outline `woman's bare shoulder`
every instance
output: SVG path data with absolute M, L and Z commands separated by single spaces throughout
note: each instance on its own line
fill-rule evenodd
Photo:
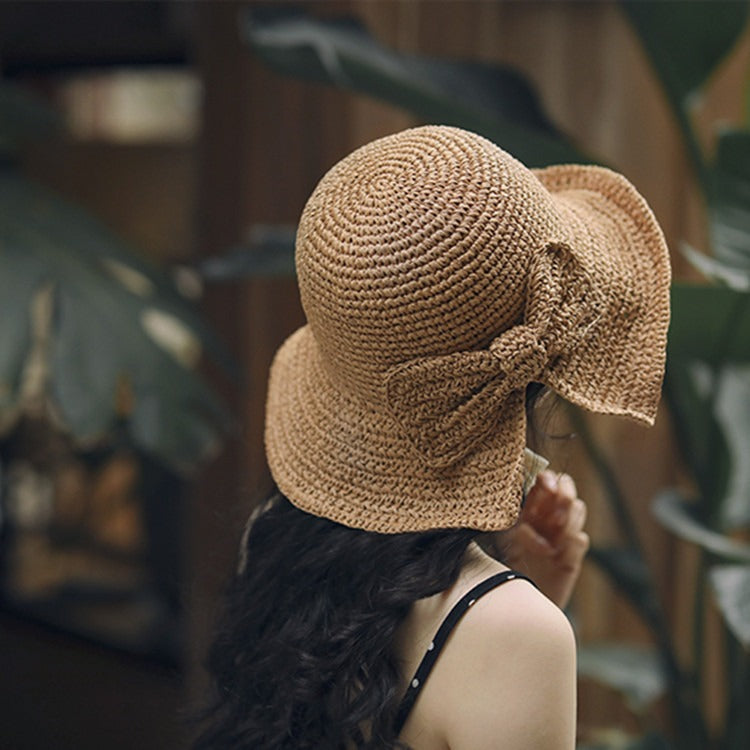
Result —
M 508 582 L 494 589 L 475 603 L 476 610 L 468 621 L 471 627 L 481 630 L 485 638 L 481 639 L 486 644 L 492 643 L 493 639 L 502 635 L 506 638 L 515 634 L 527 645 L 534 636 L 543 639 L 556 635 L 574 645 L 572 629 L 568 619 L 562 610 L 528 581 L 520 579 Z
M 553 659 L 563 665 L 575 660 L 575 641 L 571 625 L 565 614 L 530 583 L 523 580 L 509 582 L 488 593 L 474 604 L 455 634 L 456 658 L 460 650 L 463 659 L 495 666 L 505 674 L 510 669 L 529 673 L 534 677 L 536 665 L 547 664 Z
M 576 679 L 575 674 L 575 640 L 571 626 L 564 613 L 528 582 L 519 580 L 506 583 L 479 599 L 466 614 L 441 657 L 441 704 L 449 707 L 440 720 L 449 747 L 453 750 L 493 748 L 501 745 L 509 750 L 570 750 L 575 744 Z

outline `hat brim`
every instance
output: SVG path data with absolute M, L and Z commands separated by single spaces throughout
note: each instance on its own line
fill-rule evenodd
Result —
M 653 425 L 660 396 L 665 364 L 667 334 L 670 314 L 669 291 L 671 273 L 668 249 L 662 232 L 648 204 L 626 178 L 606 168 L 594 166 L 563 165 L 533 171 L 552 196 L 567 233 L 565 240 L 588 273 L 595 286 L 603 291 L 607 304 L 587 333 L 586 339 L 547 380 L 547 384 L 568 400 L 591 411 L 630 418 L 647 425 Z
M 280 348 L 272 365 L 269 383 L 265 440 L 269 467 L 280 490 L 299 508 L 349 526 L 385 533 L 461 527 L 491 530 L 507 528 L 516 521 L 521 499 L 525 440 L 524 393 L 513 394 L 490 439 L 478 451 L 446 470 L 435 470 L 422 464 L 414 453 L 413 448 L 390 417 L 349 394 L 341 393 L 326 376 L 310 326 L 305 326 L 294 333 Z
M 526 419 L 523 391 L 512 394 L 480 448 L 446 470 L 426 467 L 388 413 L 336 387 L 326 373 L 311 329 L 306 325 L 294 333 L 276 353 L 269 380 L 265 438 L 269 468 L 279 488 L 298 508 L 352 527 L 383 533 L 392 533 L 462 527 L 488 531 L 509 528 L 517 520 L 522 496 Z M 575 165 L 534 171 L 551 196 L 560 217 L 557 236 L 550 236 L 549 242 L 566 242 L 593 276 L 603 280 L 611 303 L 593 325 L 585 345 L 578 348 L 561 370 L 554 372 L 549 385 L 571 401 L 594 411 L 627 416 L 648 423 L 653 420 L 662 380 L 669 311 L 669 262 L 663 235 L 645 201 L 625 179 L 608 169 Z

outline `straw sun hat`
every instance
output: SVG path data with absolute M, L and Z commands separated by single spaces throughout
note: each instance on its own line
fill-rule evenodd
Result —
M 338 163 L 321 180 L 304 209 L 298 230 L 296 260 L 301 297 L 308 321 L 280 347 L 271 369 L 266 418 L 266 450 L 271 472 L 280 490 L 300 509 L 353 527 L 389 533 L 451 527 L 497 530 L 513 525 L 520 507 L 526 434 L 525 391 L 529 382 L 542 382 L 570 401 L 595 412 L 626 416 L 653 424 L 663 373 L 669 312 L 669 260 L 664 238 L 648 205 L 624 177 L 598 166 L 560 166 L 531 171 L 483 137 L 451 127 L 425 126 L 370 142 Z

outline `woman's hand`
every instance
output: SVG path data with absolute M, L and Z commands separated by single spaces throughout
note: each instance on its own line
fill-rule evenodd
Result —
M 538 475 L 536 482 L 528 493 L 517 524 L 503 534 L 500 543 L 505 549 L 504 561 L 511 567 L 528 575 L 545 595 L 561 608 L 566 607 L 579 576 L 584 557 L 589 547 L 589 537 L 583 529 L 586 517 L 586 504 L 577 497 L 577 491 L 571 476 L 545 471 Z

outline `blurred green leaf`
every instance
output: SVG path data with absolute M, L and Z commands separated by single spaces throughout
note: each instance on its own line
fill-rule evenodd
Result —
M 31 315 L 29 304 L 36 290 L 40 289 L 47 275 L 44 266 L 35 258 L 16 248 L 3 245 L 0 257 L 0 321 L 3 321 L 0 339 L 0 434 L 10 427 L 15 419 L 23 368 L 27 358 L 31 339 Z
M 750 431 L 750 366 L 738 366 L 728 365 L 721 370 L 714 400 L 715 417 L 720 427 L 728 449 L 730 469 L 724 494 L 721 498 L 716 518 L 720 529 L 729 529 L 750 526 Z
M 208 281 L 226 281 L 246 278 L 269 277 L 293 277 L 295 273 L 295 245 L 296 227 L 284 225 L 254 225 L 251 229 L 246 244 L 232 248 L 223 254 L 209 257 L 201 261 L 196 269 L 201 276 Z
M 750 422 L 749 405 L 750 372 L 745 368 L 750 361 L 750 293 L 717 286 L 674 284 L 672 288 L 672 318 L 669 330 L 665 393 L 675 424 L 675 434 L 687 463 L 694 473 L 700 490 L 703 517 L 712 519 L 722 528 L 746 524 L 750 519 L 750 471 L 746 459 L 750 446 L 747 430 Z
M 718 565 L 709 570 L 709 579 L 716 595 L 718 606 L 731 630 L 735 636 L 746 649 L 750 649 L 750 565 Z
M 750 563 L 750 546 L 734 540 L 709 528 L 694 515 L 694 506 L 687 502 L 678 491 L 669 489 L 662 492 L 657 495 L 652 506 L 653 513 L 663 526 L 676 535 L 683 539 L 699 545 L 711 553 L 723 559 Z
M 704 362 L 697 360 L 688 361 L 672 358 L 668 360 L 663 392 L 669 404 L 674 427 L 674 433 L 686 462 L 696 479 L 700 492 L 700 497 L 706 517 L 715 516 L 720 502 L 725 497 L 731 472 L 731 458 L 724 432 L 716 415 L 715 402 L 717 383 L 717 372 Z
M 700 252 L 686 243 L 681 243 L 680 248 L 683 255 L 691 264 L 695 268 L 708 278 L 726 285 L 732 289 L 745 292 L 750 291 L 750 268 L 730 265 L 726 262 Z
M 675 424 L 675 434 L 687 462 L 694 474 L 700 490 L 701 515 L 722 530 L 750 525 L 750 463 L 746 460 L 750 452 L 750 366 L 729 364 L 716 369 L 701 361 L 684 361 L 673 359 L 668 362 L 665 392 Z
M 711 170 L 710 215 L 710 233 L 714 256 L 720 262 L 735 271 L 735 275 L 745 274 L 745 286 L 737 287 L 747 289 L 750 284 L 750 131 L 723 131 L 718 138 L 715 161 Z
M 684 107 L 689 96 L 701 86 L 740 36 L 747 21 L 749 3 L 732 0 L 674 0 L 670 2 L 645 2 L 638 0 L 620 0 L 620 5 L 635 28 L 658 76 L 675 108 Z
M 666 691 L 667 681 L 659 654 L 653 647 L 620 643 L 582 644 L 578 651 L 578 674 L 603 684 L 621 693 L 632 710 L 637 713 L 642 713 L 658 698 Z
M 200 461 L 210 458 L 218 451 L 222 440 L 229 428 L 229 418 L 222 405 L 204 383 L 195 378 L 179 378 L 172 381 L 172 386 L 166 394 L 157 384 L 165 366 L 155 362 L 152 366 L 153 372 L 142 374 L 135 384 L 136 392 L 135 408 L 128 422 L 128 429 L 135 443 L 171 467 L 183 473 L 188 472 Z
M 671 288 L 671 320 L 668 339 L 668 370 L 672 363 L 700 360 L 711 365 L 722 365 L 728 362 L 741 363 L 750 363 L 750 294 L 717 286 L 676 283 Z
M 72 273 L 84 272 L 127 292 L 143 301 L 158 300 L 160 307 L 177 316 L 199 337 L 201 344 L 212 359 L 229 373 L 237 375 L 237 364 L 213 331 L 207 326 L 203 318 L 177 290 L 172 279 L 141 257 L 131 246 L 116 235 L 85 210 L 60 198 L 50 191 L 12 174 L 0 174 L 0 243 L 6 231 L 31 232 L 39 241 L 29 238 L 20 242 L 37 242 L 40 258 L 42 248 L 49 244 L 47 255 L 57 264 L 66 268 Z M 123 283 L 125 278 L 123 272 L 134 278 L 141 277 L 140 288 L 137 292 L 134 283 Z
M 223 361 L 230 361 L 222 346 L 187 303 L 176 293 L 167 277 L 136 258 L 129 248 L 88 215 L 41 189 L 7 174 L 0 177 L 0 275 L 6 284 L 18 283 L 18 289 L 1 300 L 4 330 L 13 332 L 0 338 L 0 363 L 8 363 L 9 382 L 17 382 L 30 354 L 32 328 L 27 324 L 33 299 L 44 285 L 52 295 L 54 309 L 48 323 L 36 321 L 51 328 L 42 366 L 47 368 L 45 388 L 66 428 L 83 444 L 104 439 L 122 419 L 138 445 L 176 470 L 184 471 L 213 451 L 229 425 L 228 416 L 214 394 L 205 386 L 195 371 L 196 357 L 202 347 L 221 354 Z M 162 325 L 160 338 L 146 324 L 149 315 L 157 314 Z
M 690 116 L 691 105 L 697 101 L 700 88 L 718 64 L 728 53 L 745 28 L 748 14 L 748 2 L 731 0 L 682 0 L 670 2 L 642 2 L 638 0 L 620 0 L 620 5 L 636 31 L 664 91 L 679 126 L 700 185 L 706 197 L 711 191 L 711 178 L 706 157 Z
M 359 22 L 352 20 L 324 21 L 300 13 L 264 15 L 255 12 L 246 14 L 242 32 L 252 49 L 269 64 L 281 72 L 372 96 L 414 113 L 427 122 L 463 127 L 483 135 L 510 152 L 529 166 L 545 166 L 553 163 L 590 161 L 556 129 L 544 112 L 538 98 L 524 77 L 507 67 L 477 62 L 451 61 L 419 57 L 389 49 L 375 40 Z
M 15 152 L 21 144 L 31 140 L 47 138 L 62 131 L 63 125 L 61 118 L 47 102 L 27 89 L 3 80 L 0 84 L 0 154 Z
M 132 379 L 130 360 L 139 353 L 140 336 L 134 336 L 127 321 L 121 320 L 122 308 L 116 301 L 112 305 L 107 298 L 111 290 L 93 279 L 87 284 L 77 284 L 66 279 L 60 279 L 60 284 L 56 291 L 56 322 L 49 361 L 50 365 L 51 389 L 66 426 L 81 443 L 93 443 L 103 438 L 118 422 L 117 404 L 118 388 L 126 387 Z

